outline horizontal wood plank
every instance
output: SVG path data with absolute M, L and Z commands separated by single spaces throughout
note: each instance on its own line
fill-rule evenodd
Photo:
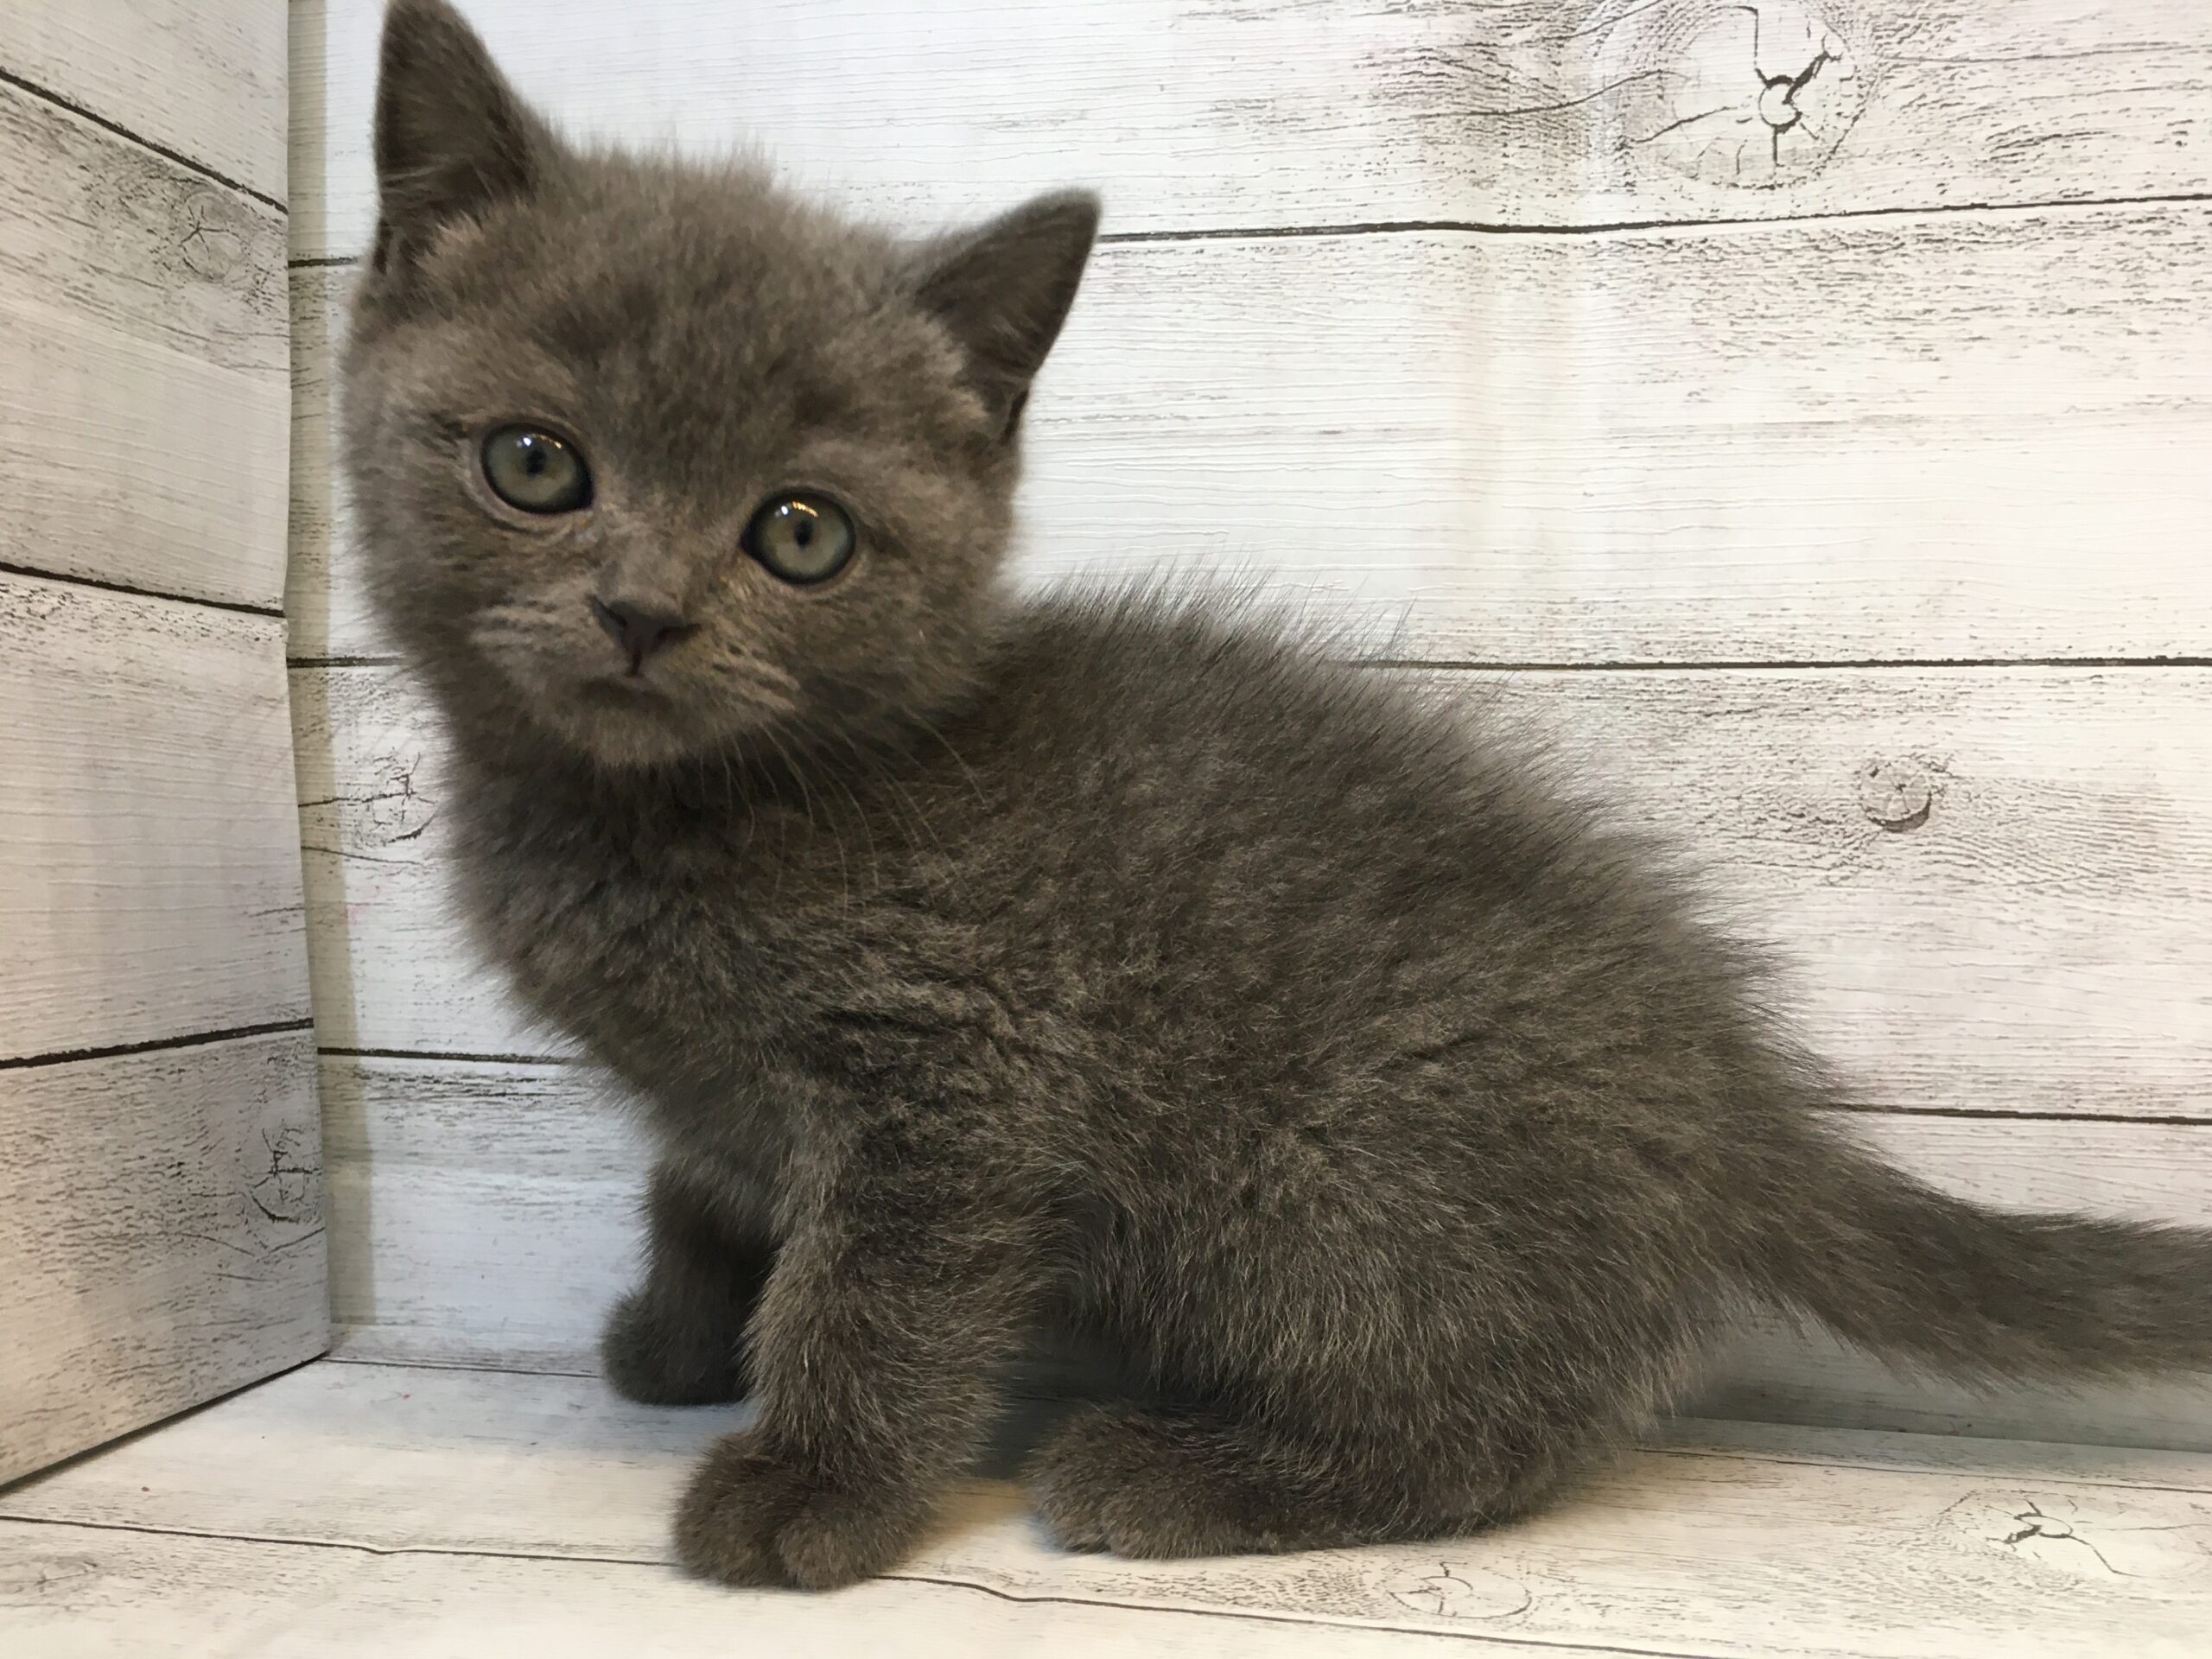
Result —
M 1558 767 L 1624 821 L 1645 825 L 1704 868 L 1730 925 L 1780 952 L 1782 995 L 1805 1039 L 1839 1064 L 1872 1107 L 2204 1118 L 2212 1033 L 2203 994 L 2212 966 L 2212 671 L 2022 668 L 1986 671 L 1803 670 L 1440 676 L 1441 688 L 1484 705 L 1503 730 L 1550 745 Z M 437 728 L 401 668 L 296 669 L 317 1018 L 327 1046 L 537 1056 L 564 1052 L 518 1013 L 498 977 L 478 965 L 452 916 Z
M 313 1039 L 300 1032 L 0 1072 L 0 1483 L 319 1354 L 327 1344 L 321 1164 Z
M 1783 1006 L 1812 1047 L 1835 1061 L 1863 1105 L 1909 1109 L 2204 1118 L 2212 1041 L 2212 918 L 2193 912 L 2212 855 L 2212 679 L 2205 670 L 2021 669 L 1975 671 L 1773 671 L 1474 676 L 1506 729 L 1529 731 L 1553 751 L 1554 765 L 1625 822 L 1643 824 L 1703 870 L 1724 920 L 1780 954 Z
M 2212 331 L 2202 327 L 2212 208 L 2198 205 L 1509 239 L 1440 232 L 1131 245 L 1103 249 L 1034 404 L 1018 568 L 1027 578 L 1207 570 L 1258 579 L 1358 621 L 1375 650 L 1433 660 L 1564 664 L 2092 658 L 2212 655 L 2212 575 L 2196 550 L 2212 494 Z M 388 651 L 366 613 L 350 524 L 332 483 L 328 353 L 346 272 L 296 271 L 294 654 L 309 658 Z
M 374 616 L 365 583 L 366 573 L 339 471 L 339 365 L 349 271 L 303 268 L 289 272 L 288 291 L 290 362 L 287 550 L 283 601 L 288 620 L 288 652 L 297 658 L 389 652 L 390 645 Z
M 572 129 L 601 138 L 712 149 L 758 141 L 794 179 L 910 222 L 989 211 L 1039 188 L 1085 181 L 1106 191 L 1113 230 L 1134 232 L 1446 219 L 1530 226 L 1765 217 L 2192 193 L 2212 188 L 2212 18 L 2190 0 L 2043 0 L 1999 7 L 1972 0 L 1450 0 L 1415 5 L 1373 0 L 959 0 L 919 8 L 895 0 L 670 0 L 618 12 L 578 1 L 464 0 L 464 8 L 523 90 Z M 367 138 L 378 0 L 303 0 L 292 7 L 298 86 L 295 252 L 311 258 L 348 255 L 365 245 L 372 204 Z M 1805 78 L 1788 99 L 1766 92 L 1771 78 Z
M 0 257 L 0 477 L 10 506 L 0 520 L 0 563 L 116 582 L 145 590 L 273 607 L 283 596 L 288 445 L 288 317 L 282 214 L 18 88 L 0 84 L 0 211 L 9 226 Z
M 331 1231 L 331 1316 L 351 1351 L 365 1357 L 568 1370 L 592 1370 L 599 1319 L 639 1269 L 638 1211 L 647 1153 L 609 1083 L 590 1067 L 326 1056 L 322 1080 Z
M 18 3 L 0 10 L 0 71 L 32 83 L 150 143 L 189 157 L 224 177 L 281 202 L 286 193 L 287 84 L 287 10 L 282 0 L 228 0 L 213 7 L 194 0 L 67 0 L 67 3 Z
M 1437 1645 L 1418 1635 L 1287 1619 L 1263 1611 L 1200 1617 L 1099 1601 L 1020 1596 L 938 1580 L 885 1579 L 829 1597 L 732 1592 L 680 1577 L 659 1564 L 422 1554 L 367 1556 L 340 1548 L 0 1521 L 0 1637 L 41 1659 L 111 1659 L 117 1652 L 162 1659 L 283 1659 L 305 1641 L 330 1659 L 462 1659 L 488 1652 L 526 1651 L 536 1659 L 597 1659 L 612 1650 L 651 1654 L 654 1659 L 727 1659 L 735 1646 L 846 1659 L 895 1652 L 904 1659 L 955 1659 L 1053 1650 L 1111 1659 L 1408 1659 Z M 1739 1649 L 1704 1647 L 1664 1650 L 1682 1659 L 1737 1658 Z M 1598 1659 L 1608 1649 L 1545 1641 L 1544 1652 Z M 1475 1653 L 1523 1654 L 1528 1648 L 1473 1638 L 1465 1644 Z M 2126 1659 L 2151 1659 L 2181 1649 L 2135 1645 Z
M 288 357 L 283 215 L 35 95 L 0 83 L 0 203 L 10 232 L 0 243 L 0 269 L 9 287 L 111 332 L 282 385 Z
M 293 670 L 291 705 L 298 769 L 312 998 L 319 1038 L 326 1046 L 547 1056 L 567 1050 L 559 1035 L 534 1027 L 472 949 L 459 923 L 446 886 L 451 825 L 442 814 L 442 741 L 434 717 L 394 667 Z
M 607 1306 L 633 1281 L 640 1263 L 638 1206 L 648 1155 L 617 1090 L 591 1067 L 327 1056 L 323 1085 L 331 1196 L 333 1312 L 348 1357 L 581 1372 L 594 1370 L 594 1346 Z M 2071 1393 L 2023 1387 L 1986 1397 L 1924 1378 L 1901 1378 L 1820 1337 L 1803 1338 L 1769 1325 L 1729 1345 L 1685 1408 L 1713 1414 L 2212 1451 L 2212 1387 L 2189 1380 Z M 2212 1208 L 2212 1126 L 1924 1118 L 1876 1114 L 1852 1121 L 1901 1165 L 1978 1200 L 2038 1210 L 2068 1209 L 2201 1224 Z M 1083 1388 L 1085 1379 L 1044 1368 L 1030 1373 L 1032 1386 Z
M 665 1573 L 667 1512 L 692 1455 L 733 1414 L 640 1410 L 613 1401 L 593 1382 L 324 1364 L 1 1497 L 0 1543 L 22 1589 L 0 1599 L 0 1630 L 53 1653 L 52 1638 L 107 1637 L 110 1650 L 271 1651 L 296 1633 L 264 1624 L 279 1607 L 314 1606 L 318 1645 L 336 1652 L 601 1651 L 611 1643 L 654 1653 L 726 1652 L 730 1635 L 815 1651 L 989 1652 L 1037 1644 L 1082 1653 L 1369 1655 L 1437 1651 L 1440 1637 L 1469 1651 L 1929 1659 L 1985 1651 L 2024 1656 L 2194 1656 L 2212 1598 L 2202 1566 L 2212 1522 L 2204 1460 L 2113 1454 L 2111 1479 L 2081 1450 L 1953 1443 L 1955 1466 L 1933 1470 L 1889 1435 L 1802 1435 L 1789 1457 L 1740 1452 L 1704 1439 L 1643 1451 L 1552 1512 L 1474 1540 L 1272 1558 L 1141 1563 L 1058 1553 L 1028 1522 L 1019 1491 L 998 1480 L 970 1484 L 899 1575 L 825 1599 L 709 1590 Z M 153 1649 L 119 1634 L 178 1630 L 201 1647 Z
M 0 1059 L 73 1052 L 301 1020 L 307 1016 L 306 946 L 281 620 L 40 579 L 0 575 Z

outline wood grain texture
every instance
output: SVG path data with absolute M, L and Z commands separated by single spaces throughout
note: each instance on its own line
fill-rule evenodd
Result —
M 1840 1065 L 1869 1106 L 2201 1118 L 2212 1060 L 2212 671 L 2024 668 L 1976 675 L 1921 670 L 1538 673 L 1436 677 L 1514 735 L 1549 744 L 1564 774 L 1703 867 L 1732 925 L 1780 951 L 1782 995 L 1806 1039 Z M 479 966 L 452 915 L 437 728 L 399 668 L 295 670 L 317 1018 L 327 1046 L 541 1056 L 564 1051 L 519 1015 L 498 978 Z
M 72 1052 L 303 1019 L 308 1013 L 296 809 L 279 620 L 32 578 L 0 575 L 0 1059 Z
M 1032 190 L 1082 181 L 1103 188 L 1116 232 L 1446 219 L 1528 226 L 1766 217 L 2195 193 L 2212 187 L 2212 19 L 2190 0 L 2042 0 L 1999 7 L 1978 0 L 957 0 L 922 8 L 892 0 L 664 0 L 614 11 L 582 1 L 463 0 L 524 92 L 593 137 L 715 149 L 757 140 L 793 178 L 875 211 L 917 222 L 998 208 Z M 297 114 L 294 249 L 302 257 L 351 255 L 365 245 L 372 207 L 366 143 L 378 0 L 303 0 L 293 7 Z M 1789 99 L 1766 94 L 1768 79 L 1803 74 L 1828 55 Z
M 1476 1540 L 1283 1557 L 1149 1564 L 1061 1554 L 1044 1541 L 1002 1480 L 971 1483 L 900 1575 L 824 1599 L 706 1590 L 666 1573 L 665 1515 L 694 1451 L 734 1414 L 645 1410 L 615 1402 L 592 1382 L 323 1364 L 302 1371 L 0 1498 L 0 1557 L 11 1564 L 0 1630 L 41 1653 L 82 1651 L 273 1653 L 300 1637 L 283 1608 L 312 1605 L 317 1648 L 339 1653 L 727 1652 L 731 1637 L 820 1652 L 1016 1652 L 1349 1655 L 1553 1650 L 1694 1656 L 1949 1659 L 1961 1653 L 2194 1659 L 2212 1605 L 2212 1479 L 2204 1459 L 1953 1441 L 1939 1464 L 1891 1435 L 1804 1433 L 1747 1450 L 1702 1433 L 1635 1454 L 1569 1504 Z
M 8 231 L 0 239 L 0 269 L 10 289 L 34 294 L 91 325 L 280 385 L 289 357 L 283 214 L 34 95 L 0 84 L 0 207 Z
M 1811 1046 L 1839 1065 L 1860 1103 L 1882 1108 L 2204 1119 L 2212 1062 L 2212 919 L 2194 915 L 2212 855 L 2212 674 L 2202 670 L 2021 668 L 2001 671 L 1766 671 L 1478 676 L 1500 719 L 1547 742 L 1559 766 L 1622 818 L 1678 847 L 1704 872 L 1725 920 L 1781 953 L 1783 1006 Z
M 1285 1618 L 1264 1611 L 1196 1617 L 1105 1601 L 1014 1594 L 944 1580 L 884 1579 L 824 1598 L 730 1592 L 681 1577 L 659 1564 L 429 1554 L 362 1555 L 346 1548 L 192 1535 L 143 1535 L 98 1529 L 0 1522 L 0 1636 L 45 1659 L 283 1659 L 305 1643 L 333 1659 L 472 1659 L 485 1653 L 527 1652 L 536 1659 L 597 1659 L 612 1650 L 652 1654 L 655 1659 L 725 1659 L 734 1651 L 800 1652 L 826 1659 L 863 1659 L 888 1652 L 910 1659 L 1066 1652 L 1103 1659 L 1409 1659 L 1440 1645 L 1422 1634 Z M 1526 1645 L 1471 1636 L 1446 1651 L 1525 1655 Z M 1545 1641 L 1542 1652 L 1596 1657 L 1614 1649 Z M 1686 1659 L 1738 1650 L 1702 1647 L 1658 1650 Z M 2124 1659 L 2182 1651 L 2131 1646 Z
M 0 85 L 0 477 L 10 510 L 0 519 L 0 563 L 192 597 L 274 607 L 283 594 L 289 410 L 288 322 L 282 216 L 267 207 L 11 86 Z M 66 8 L 11 7 L 0 36 L 22 15 L 61 13 Z
M 302 1032 L 0 1072 L 0 1482 L 319 1354 L 327 1344 L 320 1137 L 312 1038 Z
M 391 649 L 372 614 L 350 511 L 339 476 L 339 353 L 345 327 L 343 313 L 351 272 L 307 267 L 288 273 L 290 365 L 287 555 L 283 603 L 288 620 L 288 651 L 302 659 L 385 652 Z
M 412 694 L 399 669 L 380 666 L 293 670 L 291 705 L 297 759 L 313 1007 L 324 1046 L 554 1055 L 566 1051 L 556 1034 L 534 1027 L 466 939 L 445 884 L 451 825 L 442 816 L 442 741 L 430 710 Z
M 353 1351 L 366 1357 L 574 1371 L 594 1370 L 598 1321 L 639 1268 L 638 1211 L 647 1153 L 610 1083 L 591 1067 L 325 1056 L 321 1081 L 331 1230 L 330 1296 L 333 1319 Z
M 648 1155 L 613 1085 L 591 1067 L 327 1056 L 323 1074 L 332 1232 L 332 1304 L 343 1354 L 353 1358 L 593 1373 L 599 1323 L 611 1301 L 633 1281 L 641 1260 L 637 1208 Z M 2212 1449 L 2212 1383 L 2185 1382 L 2080 1392 L 2024 1388 L 1985 1396 L 1925 1379 L 1899 1377 L 1827 1340 L 1766 1325 L 1750 1332 L 1716 1358 L 1688 1409 L 1786 1421 L 1888 1426 L 1948 1433 Z M 1941 1119 L 1872 1113 L 1851 1121 L 1890 1157 L 1943 1185 L 1985 1202 L 2200 1223 L 2212 1209 L 2212 1126 Z M 1087 1380 L 1042 1364 L 1025 1374 L 1029 1389 L 1082 1390 Z
M 217 6 L 190 0 L 29 0 L 0 9 L 0 71 L 23 79 L 149 142 L 191 158 L 219 175 L 281 201 L 286 192 L 287 80 L 286 73 L 287 10 L 283 0 L 227 0 Z
M 1103 248 L 1034 404 L 1019 569 L 1029 577 L 1202 570 L 1246 575 L 1361 620 L 1374 647 L 1408 658 L 1566 664 L 2100 658 L 2212 655 L 2212 585 L 2196 530 L 2212 509 L 2212 334 L 2204 326 L 2204 270 L 2212 269 L 2212 207 L 2194 205 L 1503 239 L 1443 232 L 1143 244 Z M 381 652 L 331 482 L 327 349 L 345 272 L 295 272 L 301 378 L 295 431 L 294 653 L 307 657 Z

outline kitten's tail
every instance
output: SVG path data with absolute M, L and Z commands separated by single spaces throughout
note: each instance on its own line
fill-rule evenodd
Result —
M 1790 1310 L 1809 1314 L 1844 1339 L 1892 1363 L 1922 1366 L 1971 1382 L 2087 1379 L 2212 1368 L 2212 1230 L 2063 1214 L 2024 1214 L 1980 1207 L 1925 1185 L 1840 1137 L 1807 1123 L 1804 1139 L 1779 1153 L 1752 1236 L 1743 1237 L 1738 1269 L 1751 1286 Z

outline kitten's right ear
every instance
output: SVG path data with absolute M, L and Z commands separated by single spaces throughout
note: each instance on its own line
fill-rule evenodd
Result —
M 1074 299 L 1096 234 L 1101 205 L 1089 192 L 1070 191 L 1042 196 L 981 227 L 927 245 L 918 251 L 914 277 L 917 294 L 925 308 L 946 326 L 968 354 L 970 381 L 988 404 L 1003 437 L 1013 437 L 1033 379 L 1058 335 Z
M 555 157 L 553 136 L 508 86 L 469 24 L 443 0 L 392 0 L 385 19 L 374 124 L 374 156 L 378 183 L 378 219 L 371 264 L 373 270 L 399 276 L 410 270 L 441 227 L 535 191 Z

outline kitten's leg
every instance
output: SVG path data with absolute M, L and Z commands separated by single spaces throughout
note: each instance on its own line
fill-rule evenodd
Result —
M 975 1455 L 995 1402 L 995 1381 L 1036 1301 L 1033 1280 L 1041 1257 L 1022 1205 L 1007 1201 L 943 1117 L 917 1109 L 867 1135 L 796 1209 L 802 1219 L 783 1243 L 753 1331 L 759 1414 L 753 1426 L 718 1440 L 695 1475 L 677 1516 L 677 1551 L 690 1570 L 728 1583 L 830 1588 L 893 1567 L 925 1527 L 944 1485 Z
M 739 1400 L 747 1392 L 746 1329 L 766 1280 L 774 1249 L 766 1238 L 733 1222 L 711 1187 L 665 1162 L 653 1171 L 646 1194 L 648 1267 L 645 1281 L 618 1301 L 605 1326 L 599 1350 L 611 1386 L 629 1399 L 653 1404 L 697 1404 Z
M 1066 1421 L 1037 1453 L 1029 1475 L 1038 1510 L 1065 1548 L 1157 1558 L 1286 1551 L 1436 1537 L 1466 1532 L 1522 1512 L 1540 1496 L 1535 1479 L 1439 1483 L 1421 1448 L 1363 1434 L 1357 1440 L 1287 1434 L 1255 1414 L 1241 1416 L 1221 1409 L 1105 1405 L 1088 1408 Z

